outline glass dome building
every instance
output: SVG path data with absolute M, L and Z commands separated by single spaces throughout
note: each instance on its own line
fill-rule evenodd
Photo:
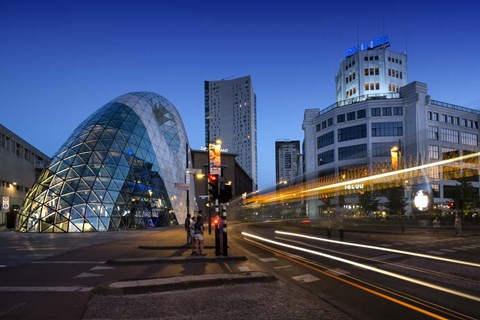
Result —
M 165 226 L 183 221 L 187 213 L 189 203 L 194 204 L 194 186 L 190 184 L 190 192 L 175 189 L 176 183 L 186 183 L 186 169 L 191 161 L 191 157 L 185 128 L 178 112 L 172 103 L 158 94 L 147 92 L 135 92 L 123 95 L 109 102 L 83 121 L 53 157 L 50 165 L 42 173 L 27 195 L 16 222 L 16 230 L 22 232 L 79 232 L 121 230 Z

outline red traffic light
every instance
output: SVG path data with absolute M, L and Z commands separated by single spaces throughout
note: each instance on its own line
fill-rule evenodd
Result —
M 215 183 L 218 179 L 218 175 L 210 174 L 208 176 L 208 181 L 211 183 Z
M 449 201 L 448 203 L 448 207 L 451 208 L 455 207 L 454 206 L 454 201 Z
M 213 224 L 216 226 L 220 225 L 219 224 L 219 218 L 217 217 L 215 218 L 214 219 Z

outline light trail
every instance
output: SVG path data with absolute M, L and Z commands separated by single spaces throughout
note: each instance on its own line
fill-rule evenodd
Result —
M 254 194 L 250 194 L 246 199 L 246 203 L 269 203 L 283 201 L 288 201 L 307 198 L 319 194 L 325 195 L 333 192 L 340 191 L 345 194 L 359 192 L 355 188 L 348 189 L 349 186 L 356 185 L 378 183 L 378 184 L 395 182 L 402 184 L 404 180 L 411 180 L 426 175 L 425 169 L 433 168 L 439 166 L 443 166 L 457 162 L 459 166 L 471 166 L 468 168 L 478 170 L 478 163 L 460 162 L 466 160 L 480 157 L 480 152 L 470 154 L 412 167 L 403 169 L 376 174 L 369 176 L 338 182 L 331 182 L 309 181 L 302 184 L 295 185 L 288 187 L 282 187 L 282 189 L 262 194 L 258 191 Z M 325 185 L 318 186 L 321 183 Z M 331 180 L 335 180 L 333 176 Z
M 368 270 L 405 281 L 454 295 L 478 302 L 480 302 L 480 297 L 475 296 L 441 286 L 430 283 L 384 270 L 364 264 L 342 258 L 328 254 L 292 245 L 272 240 L 245 232 L 240 233 L 246 237 L 250 237 L 261 241 L 288 248 L 295 250 L 300 251 L 334 260 L 358 267 L 363 269 Z
M 422 170 L 433 167 L 440 166 L 447 164 L 480 156 L 480 152 L 475 153 L 454 158 L 439 161 L 409 168 L 402 169 L 384 173 L 378 174 L 372 176 L 355 179 L 351 180 L 328 185 L 314 188 L 306 190 L 299 192 L 306 193 L 320 191 L 327 189 L 340 187 L 348 185 L 371 181 L 379 179 L 398 175 L 415 171 Z
M 441 311 L 450 315 L 454 314 L 457 315 L 460 313 L 439 305 L 430 303 L 429 302 L 398 291 L 382 287 L 376 284 L 370 283 L 352 276 L 346 275 L 341 276 L 321 269 L 328 269 L 328 267 L 317 262 L 270 246 L 249 238 L 244 238 L 244 240 L 258 247 L 278 255 L 284 256 L 285 258 L 314 271 L 322 274 L 325 276 L 330 277 L 354 287 L 403 306 L 439 320 L 443 320 L 450 319 L 431 312 L 407 302 L 398 299 L 392 296 L 397 296 L 412 302 L 414 302 L 428 308 L 440 309 Z M 475 320 L 462 314 L 463 318 Z M 387 294 L 380 292 L 381 290 L 389 294 Z
M 465 265 L 471 266 L 475 267 L 480 268 L 480 264 L 471 262 L 453 259 L 424 254 L 419 253 L 400 250 L 374 246 L 368 245 L 364 245 L 355 243 L 339 241 L 327 239 L 295 233 L 281 231 L 275 230 L 275 233 L 297 237 L 326 242 L 358 247 L 366 248 L 375 250 L 384 251 L 419 257 L 436 260 Z

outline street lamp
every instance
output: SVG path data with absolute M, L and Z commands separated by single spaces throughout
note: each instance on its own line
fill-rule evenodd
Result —
M 391 156 L 392 168 L 393 170 L 397 170 L 399 169 L 399 165 L 401 158 L 401 151 L 399 147 L 397 146 L 393 146 L 390 150 Z

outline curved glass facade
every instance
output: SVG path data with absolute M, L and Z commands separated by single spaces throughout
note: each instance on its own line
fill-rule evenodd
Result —
M 81 123 L 53 157 L 52 163 L 43 172 L 27 195 L 23 207 L 18 216 L 16 230 L 23 232 L 75 232 L 120 230 L 164 226 L 176 223 L 183 220 L 187 212 L 187 192 L 175 189 L 175 183 L 184 183 L 187 163 L 191 161 L 186 132 L 178 112 L 171 102 L 158 94 L 147 92 L 136 92 L 123 95 L 106 104 Z M 193 191 L 193 182 L 189 189 Z

